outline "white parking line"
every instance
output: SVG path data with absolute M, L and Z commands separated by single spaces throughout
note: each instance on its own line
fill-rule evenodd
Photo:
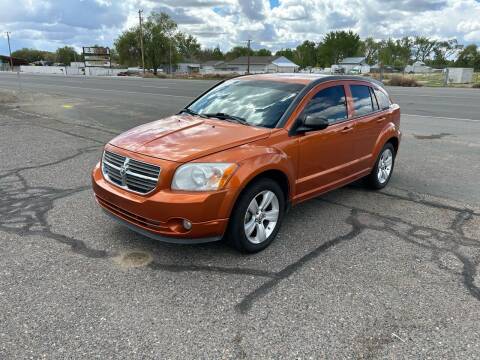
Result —
M 475 119 L 461 118 L 448 117 L 436 116 L 423 115 L 411 114 L 403 114 L 401 115 L 416 117 L 429 118 L 447 120 L 461 121 L 470 122 L 480 122 L 480 120 Z

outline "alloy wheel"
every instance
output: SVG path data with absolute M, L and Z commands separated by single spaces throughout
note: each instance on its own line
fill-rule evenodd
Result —
M 269 190 L 264 190 L 255 196 L 250 203 L 247 209 L 244 220 L 244 226 L 245 234 L 249 242 L 255 244 L 259 244 L 267 240 L 274 230 L 278 222 L 280 211 L 278 198 L 275 193 Z
M 387 148 L 388 149 L 385 149 L 383 153 L 382 153 L 378 163 L 377 170 L 377 178 L 380 184 L 383 184 L 388 181 L 389 178 L 392 170 L 393 160 L 393 154 L 391 149 Z

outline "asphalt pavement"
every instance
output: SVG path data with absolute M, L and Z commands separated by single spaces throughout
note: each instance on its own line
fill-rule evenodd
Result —
M 479 89 L 389 88 L 393 99 L 401 105 L 403 140 L 391 184 L 380 192 L 367 191 L 359 182 L 297 206 L 289 213 L 276 241 L 264 252 L 254 255 L 241 255 L 222 243 L 191 246 L 167 245 L 144 238 L 113 222 L 100 211 L 90 191 L 90 172 L 100 156 L 103 144 L 115 135 L 131 127 L 174 113 L 216 82 L 194 80 L 63 77 L 0 73 L 0 310 L 0 358 L 153 358 L 204 359 L 231 358 L 342 358 L 450 358 L 475 359 L 480 352 L 480 145 L 480 93 Z

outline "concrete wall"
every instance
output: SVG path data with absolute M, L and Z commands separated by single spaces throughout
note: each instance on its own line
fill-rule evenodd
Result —
M 448 68 L 448 82 L 451 83 L 456 83 L 460 84 L 465 83 L 471 83 L 473 80 L 474 69 L 472 68 Z
M 30 65 L 24 65 L 20 66 L 20 71 L 26 73 L 48 74 L 60 74 L 65 75 L 65 67 L 53 66 L 28 66 Z
M 126 71 L 126 69 L 95 68 L 87 68 L 55 66 L 24 66 L 20 66 L 20 71 L 26 73 L 47 74 L 70 75 L 102 76 L 116 76 L 119 72 Z

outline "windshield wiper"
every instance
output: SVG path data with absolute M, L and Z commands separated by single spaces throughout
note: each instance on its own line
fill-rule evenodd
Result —
M 208 117 L 202 114 L 200 114 L 188 108 L 185 108 L 181 110 L 180 113 L 187 113 L 194 116 L 197 116 L 205 118 Z
M 203 114 L 204 116 L 209 117 L 215 117 L 223 120 L 232 121 L 245 125 L 249 125 L 246 119 L 240 117 L 219 112 L 220 113 L 213 113 Z

